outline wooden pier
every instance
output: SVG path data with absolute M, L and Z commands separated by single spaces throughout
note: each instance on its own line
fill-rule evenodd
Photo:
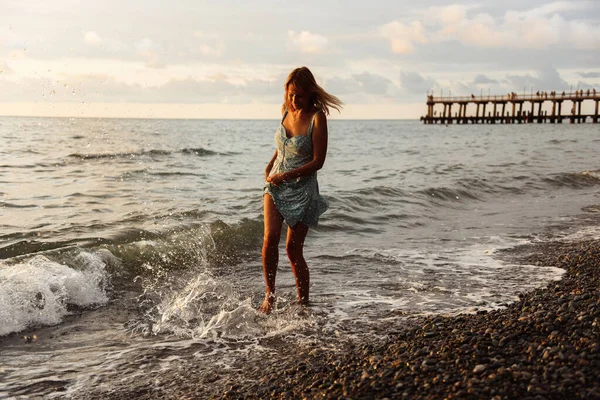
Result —
M 589 120 L 594 123 L 598 123 L 600 119 L 599 111 L 600 93 L 594 89 L 585 91 L 581 90 L 567 93 L 549 92 L 540 92 L 529 94 L 521 94 L 511 93 L 506 95 L 496 96 L 438 97 L 427 95 L 427 115 L 420 118 L 426 124 L 468 124 L 487 123 L 491 124 L 502 123 L 508 124 L 521 123 L 562 123 L 566 121 L 573 123 L 585 123 Z M 582 114 L 582 103 L 591 99 L 594 110 L 593 114 Z M 467 109 L 470 104 L 474 115 L 467 113 Z

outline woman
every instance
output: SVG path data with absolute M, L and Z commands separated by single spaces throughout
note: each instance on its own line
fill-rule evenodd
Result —
M 275 134 L 275 139 L 277 148 L 265 171 L 264 206 L 264 241 L 262 251 L 263 270 L 266 286 L 265 298 L 258 311 L 268 314 L 272 311 L 275 300 L 275 280 L 279 256 L 278 246 L 284 219 L 288 226 L 286 244 L 286 250 L 295 278 L 299 303 L 307 305 L 309 297 L 309 270 L 303 255 L 303 246 L 309 227 L 316 227 L 320 215 L 329 207 L 319 193 L 316 172 L 324 165 L 327 149 L 327 116 L 330 107 L 340 111 L 342 103 L 338 98 L 325 92 L 316 82 L 314 77 L 308 68 L 302 67 L 292 71 L 286 81 L 281 123 Z

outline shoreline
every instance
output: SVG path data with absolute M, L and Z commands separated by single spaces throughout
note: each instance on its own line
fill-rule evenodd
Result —
M 390 335 L 388 343 L 374 346 L 362 345 L 343 355 L 299 355 L 295 365 L 260 370 L 262 375 L 273 378 L 268 384 L 273 391 L 261 391 L 261 384 L 229 391 L 215 397 L 245 397 L 322 398 L 487 398 L 496 399 L 519 398 L 600 398 L 600 342 L 600 239 L 573 243 L 553 242 L 523 245 L 501 253 L 518 263 L 561 267 L 566 271 L 561 280 L 519 296 L 520 300 L 500 310 L 448 317 L 437 316 L 416 319 L 420 325 Z
M 556 241 L 523 245 L 498 252 L 499 256 L 521 264 L 553 266 L 566 270 L 561 280 L 519 295 L 519 300 L 502 309 L 450 316 L 410 317 L 403 327 L 391 322 L 389 327 L 378 326 L 376 333 L 388 338 L 376 343 L 348 342 L 335 351 L 318 348 L 297 349 L 283 344 L 275 344 L 260 362 L 244 362 L 229 371 L 202 372 L 191 362 L 183 369 L 162 372 L 160 382 L 145 382 L 104 392 L 99 390 L 92 393 L 72 394 L 72 398 L 113 399 L 280 398 L 284 399 L 341 398 L 361 399 L 386 398 L 455 399 L 459 398 L 514 399 L 600 399 L 600 342 L 600 239 L 571 242 Z
M 261 365 L 250 365 L 223 375 L 194 373 L 194 367 L 163 377 L 162 382 L 169 382 L 169 388 L 129 388 L 124 392 L 110 392 L 110 398 L 291 398 L 422 398 L 427 399 L 452 398 L 525 399 L 600 398 L 600 342 L 600 240 L 588 240 L 571 243 L 551 242 L 524 245 L 501 251 L 500 256 L 525 264 L 560 267 L 566 271 L 561 280 L 520 295 L 520 299 L 503 309 L 451 316 L 415 317 L 407 328 L 389 325 L 386 343 L 348 343 L 343 350 L 331 351 L 317 349 L 296 351 L 292 346 L 279 348 L 276 354 L 267 355 Z M 85 398 L 103 398 L 101 393 L 88 394 Z

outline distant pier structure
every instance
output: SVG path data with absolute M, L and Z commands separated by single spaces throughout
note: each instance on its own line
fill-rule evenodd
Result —
M 589 120 L 594 123 L 598 123 L 600 119 L 599 111 L 600 93 L 593 89 L 568 92 L 539 92 L 528 94 L 511 93 L 506 95 L 494 96 L 438 97 L 427 95 L 427 115 L 420 118 L 426 124 L 465 124 L 469 123 L 473 124 L 486 123 L 492 124 L 501 123 L 509 124 L 520 123 L 562 123 L 566 121 L 572 123 L 585 123 Z M 582 114 L 582 102 L 591 100 L 594 110 L 594 114 Z M 542 109 L 546 102 L 551 107 L 551 111 Z M 467 113 L 467 108 L 471 104 L 471 114 Z M 472 116 L 472 111 L 476 112 Z

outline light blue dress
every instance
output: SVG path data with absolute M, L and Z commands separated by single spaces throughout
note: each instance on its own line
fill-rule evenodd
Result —
M 263 193 L 271 195 L 278 210 L 290 228 L 294 227 L 299 221 L 311 227 L 317 227 L 319 216 L 327 210 L 329 203 L 319 194 L 319 190 L 316 172 L 308 176 L 299 177 L 293 180 L 283 182 L 276 186 L 266 181 Z M 313 116 L 306 135 L 297 135 L 288 139 L 283 122 L 288 113 L 286 109 L 279 127 L 274 135 L 277 148 L 277 156 L 269 175 L 287 172 L 300 167 L 311 161 L 313 156 L 312 131 L 316 114 Z

